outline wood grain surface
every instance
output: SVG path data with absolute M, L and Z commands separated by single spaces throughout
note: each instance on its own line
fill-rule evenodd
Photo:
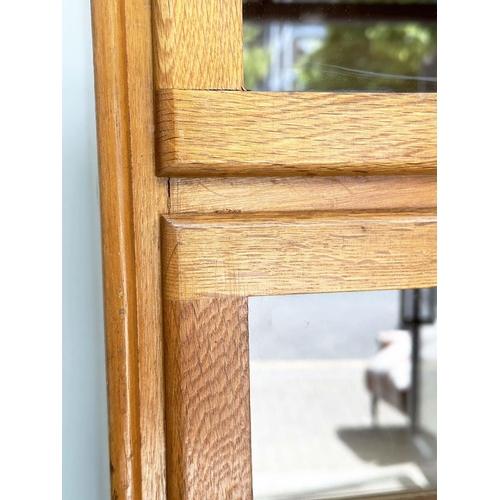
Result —
M 184 177 L 231 176 L 351 175 L 356 174 L 419 174 L 436 172 L 436 94 L 298 93 L 234 92 L 159 90 L 156 95 L 157 174 L 161 176 Z
M 137 331 L 141 446 L 140 451 L 141 469 L 141 500 L 166 500 L 166 471 L 165 391 L 164 372 L 164 348 L 161 285 L 160 214 L 168 211 L 168 180 L 154 177 L 154 132 L 153 53 L 151 29 L 151 4 L 140 0 L 124 0 L 126 18 L 122 33 L 126 41 L 128 109 L 130 120 L 130 162 L 133 184 L 134 232 L 137 303 Z
M 423 288 L 436 286 L 436 210 L 423 210 L 408 212 L 300 212 L 244 214 L 177 215 L 164 217 L 162 222 L 164 294 L 173 299 L 190 299 L 219 296 L 245 296 L 388 289 Z
M 155 50 L 155 88 L 196 89 L 242 89 L 243 83 L 242 0 L 153 0 L 153 10 Z
M 132 193 L 130 162 L 130 128 L 126 75 L 125 41 L 123 34 L 125 13 L 123 2 L 110 2 L 93 0 L 92 5 L 93 36 L 100 192 L 103 269 L 103 284 L 106 348 L 107 384 L 111 493 L 113 499 L 139 499 L 141 494 L 141 476 L 139 390 L 137 341 L 136 279 Z
M 295 177 L 219 178 L 170 178 L 170 194 L 169 213 L 251 212 L 255 211 L 350 210 L 380 209 L 384 210 L 429 208 L 436 207 L 437 201 L 436 175 L 395 175 L 388 176 Z
M 105 310 L 106 317 L 108 404 L 112 500 L 166 500 L 166 463 L 164 381 L 164 350 L 162 318 L 159 214 L 168 212 L 168 180 L 155 177 L 154 161 L 153 84 L 151 18 L 150 4 L 137 0 L 92 0 L 95 81 L 97 108 Z
M 242 297 L 216 299 L 206 299 L 191 301 L 164 301 L 165 333 L 167 341 L 166 357 L 167 403 L 167 436 L 168 500 L 205 500 L 219 499 L 252 500 L 249 379 L 248 328 L 248 314 L 247 299 Z
M 357 161 L 366 153 L 367 167 L 360 166 L 363 173 L 398 173 L 396 177 L 340 177 L 336 179 L 230 179 L 171 179 L 155 177 L 152 9 L 154 10 L 156 87 L 160 89 L 239 89 L 243 82 L 241 39 L 241 2 L 234 0 L 184 1 L 92 0 L 100 181 L 112 499 L 117 500 L 163 500 L 181 498 L 251 498 L 250 443 L 248 396 L 246 293 L 253 290 L 280 293 L 335 287 L 368 289 L 379 276 L 382 284 L 397 288 L 435 281 L 435 213 L 391 214 L 392 223 L 382 215 L 368 216 L 365 237 L 357 215 L 345 216 L 343 224 L 329 213 L 305 215 L 294 211 L 414 208 L 435 206 L 435 175 L 398 176 L 403 172 L 435 173 L 435 163 L 426 163 L 434 148 L 432 132 L 426 146 L 423 129 L 432 128 L 433 103 L 425 98 L 399 111 L 380 101 L 361 110 L 361 130 L 366 124 L 363 117 L 372 117 L 387 137 L 375 134 L 375 151 L 367 151 L 366 141 L 356 133 L 354 105 L 336 109 L 334 124 L 346 115 L 344 140 L 353 143 Z M 269 100 L 255 111 L 270 110 L 267 132 L 278 147 L 255 148 L 255 134 L 249 143 L 242 132 L 241 106 L 227 116 L 234 124 L 227 128 L 217 101 L 205 101 L 206 97 L 228 94 L 237 101 L 250 92 L 211 92 L 198 90 L 188 112 L 198 120 L 200 129 L 181 129 L 188 142 L 175 142 L 175 152 L 190 153 L 180 161 L 199 176 L 236 174 L 231 164 L 243 140 L 247 158 L 237 167 L 236 175 L 269 175 L 262 158 L 293 146 L 275 140 L 281 113 Z M 317 172 L 316 165 L 297 171 L 292 164 L 274 165 L 276 176 L 325 173 L 357 174 L 355 163 L 341 162 Z M 163 243 L 174 252 L 162 261 L 160 253 L 160 215 L 172 212 L 239 212 L 272 212 L 232 221 L 232 215 L 167 215 Z M 297 140 L 303 114 L 290 103 L 283 108 L 288 118 L 284 130 Z M 181 132 L 178 111 L 155 124 L 168 136 L 168 132 Z M 258 256 L 267 256 L 261 266 L 278 263 L 265 286 Z M 405 114 L 413 106 L 415 122 L 406 130 Z M 309 105 L 309 123 L 314 124 L 313 107 L 320 108 L 321 100 Z M 354 250 L 359 239 L 365 247 L 364 258 Z M 303 139 L 314 145 L 314 130 L 308 130 Z M 407 157 L 402 169 L 396 168 L 398 155 Z M 334 275 L 345 256 L 345 274 Z M 162 263 L 167 277 L 163 281 L 165 301 L 162 305 Z M 290 211 L 289 217 L 276 218 L 276 211 Z M 321 258 L 324 272 L 320 272 L 314 256 Z M 177 93 L 168 106 L 177 110 Z M 373 110 L 380 105 L 387 121 Z M 294 96 L 283 94 L 277 105 Z M 228 148 L 221 158 L 218 144 Z M 194 367 L 194 354 L 202 360 Z M 386 153 L 389 166 L 381 159 Z

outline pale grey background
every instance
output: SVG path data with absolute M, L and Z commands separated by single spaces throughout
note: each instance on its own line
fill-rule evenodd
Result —
M 90 0 L 63 0 L 63 83 L 63 154 L 62 173 L 63 195 L 63 311 L 62 368 L 63 388 L 62 441 L 63 481 L 62 488 L 64 500 L 98 500 L 110 498 L 106 397 L 100 237 L 98 194 L 98 179 L 95 126 L 90 10 Z
M 293 359 L 359 359 L 368 358 L 377 352 L 376 335 L 379 331 L 397 328 L 399 319 L 399 290 L 382 291 L 297 295 L 249 298 L 250 355 L 252 360 Z

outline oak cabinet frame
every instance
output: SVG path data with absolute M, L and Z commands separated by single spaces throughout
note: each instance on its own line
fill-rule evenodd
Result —
M 176 499 L 252 498 L 251 485 L 247 299 L 248 295 L 436 286 L 436 185 L 435 96 L 263 94 L 242 91 L 243 77 L 241 0 L 115 0 L 93 0 L 92 7 L 101 205 L 112 499 Z M 283 127 L 277 126 L 273 100 L 287 111 Z M 257 135 L 267 145 L 251 158 Z M 435 498 L 434 493 L 401 496 L 405 498 Z M 315 127 L 314 134 L 304 132 L 304 125 Z M 321 118 L 312 125 L 316 110 Z
M 422 174 L 436 174 L 436 94 L 319 93 L 297 92 L 193 91 L 168 89 L 156 92 L 156 119 L 157 175 L 174 177 L 263 176 Z

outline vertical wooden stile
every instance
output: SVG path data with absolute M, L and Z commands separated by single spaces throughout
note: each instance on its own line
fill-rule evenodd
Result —
M 164 300 L 164 312 L 166 341 L 167 465 L 167 498 L 172 499 L 194 500 L 203 499 L 252 500 L 251 479 L 249 376 L 247 302 L 247 297 L 222 298 L 190 300 Z
M 155 89 L 166 89 L 241 90 L 243 83 L 242 0 L 154 0 L 153 26 L 155 53 Z
M 130 128 L 127 86 L 127 62 L 125 40 L 125 20 L 124 3 L 93 0 L 92 6 L 93 40 L 94 56 L 101 212 L 104 303 L 106 348 L 108 415 L 111 486 L 111 497 L 118 500 L 127 499 L 139 499 L 141 494 L 141 476 L 138 369 L 137 348 L 136 284 L 132 190 L 130 162 Z
M 247 298 L 241 297 L 185 301 L 167 299 L 164 292 L 164 306 L 167 454 L 167 495 L 170 500 L 222 499 L 252 499 L 251 476 Z M 155 89 L 241 90 L 243 83 L 242 0 L 153 0 L 154 75 Z

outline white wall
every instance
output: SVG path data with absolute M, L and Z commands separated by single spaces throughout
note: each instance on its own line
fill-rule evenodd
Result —
M 95 125 L 90 10 L 90 0 L 63 0 L 63 243 L 63 451 L 63 500 L 97 500 L 110 498 L 106 398 L 101 259 L 98 194 L 98 179 Z

